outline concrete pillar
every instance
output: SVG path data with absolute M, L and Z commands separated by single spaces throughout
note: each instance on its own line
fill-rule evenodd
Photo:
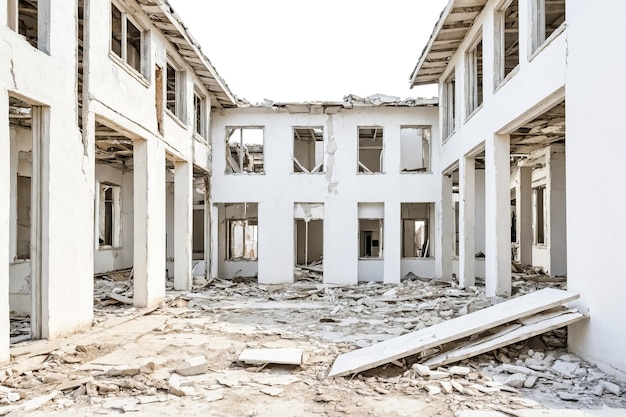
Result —
M 220 225 L 220 206 L 209 203 L 208 192 L 207 193 L 205 203 L 205 210 L 207 211 L 205 219 L 210 225 L 209 245 L 205 245 L 205 259 L 210 260 L 210 267 L 207 265 L 210 271 L 210 278 L 217 278 L 219 275 L 219 264 L 223 258 L 219 257 L 220 249 L 219 241 Z
M 439 260 L 436 264 L 437 268 L 437 274 L 438 278 L 444 281 L 451 281 L 453 272 L 452 271 L 453 246 L 454 240 L 454 215 L 452 203 L 452 177 L 445 174 L 442 177 L 442 201 L 438 211 L 438 215 L 441 233 L 440 238 L 441 246 Z
M 401 265 L 402 223 L 400 219 L 401 210 L 399 202 L 392 202 L 386 201 L 384 205 L 384 223 L 383 240 L 384 272 L 383 283 L 399 283 L 401 278 Z
M 324 257 L 324 283 L 344 285 L 353 285 L 358 283 L 359 242 L 358 217 L 358 204 L 333 199 L 325 204 L 324 217 L 324 245 L 323 249 Z
M 516 228 L 518 248 L 519 263 L 526 265 L 532 265 L 532 257 L 533 235 L 532 222 L 533 216 L 532 209 L 533 205 L 532 182 L 532 167 L 520 166 L 517 171 L 516 188 Z
M 9 235 L 11 190 L 10 185 L 11 172 L 10 167 L 11 158 L 10 145 L 8 100 L 5 94 L 0 101 L 0 218 L 0 230 L 5 231 L 1 234 L 0 243 L 0 363 L 8 362 L 10 358 L 9 352 L 10 340 L 9 295 Z
M 192 277 L 191 273 L 192 257 L 193 217 L 193 168 L 192 163 L 185 161 L 175 161 L 174 188 L 174 288 L 177 290 L 190 290 L 192 285 Z
M 486 295 L 490 297 L 501 295 L 509 295 L 511 291 L 511 263 L 510 226 L 510 139 L 508 135 L 496 135 L 491 139 L 485 142 L 485 190 L 486 202 L 485 206 L 486 212 L 486 250 L 485 271 Z
M 204 249 L 205 271 L 205 277 L 207 280 L 214 276 L 212 274 L 213 263 L 217 264 L 217 258 L 213 258 L 212 253 L 213 243 L 212 238 L 212 234 L 214 226 L 212 222 L 213 220 L 213 214 L 210 199 L 210 178 L 207 174 L 204 178 L 205 189 L 204 196 Z
M 461 158 L 459 168 L 459 181 L 460 185 L 459 206 L 460 215 L 459 222 L 459 284 L 462 288 L 466 288 L 475 284 L 475 210 L 476 203 L 475 194 L 475 160 L 472 158 Z
M 294 234 L 293 203 L 287 204 L 283 201 L 272 200 L 258 203 L 258 284 L 267 284 L 293 283 L 294 277 Z
M 151 140 L 133 140 L 134 182 L 134 306 L 139 307 L 155 307 L 163 302 L 165 294 L 165 158 L 165 151 L 161 142 L 151 138 Z
M 548 245 L 550 252 L 550 268 L 549 273 L 552 275 L 567 275 L 567 245 L 566 206 L 566 184 L 565 149 L 558 146 L 551 146 L 549 153 L 549 157 L 547 163 L 547 167 L 548 229 Z

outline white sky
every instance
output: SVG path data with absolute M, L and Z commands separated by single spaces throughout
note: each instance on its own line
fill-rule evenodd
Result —
M 192 35 L 202 46 L 203 51 L 235 94 L 254 103 L 269 99 L 276 101 L 312 101 L 317 100 L 340 101 L 349 93 L 364 97 L 377 93 L 401 97 L 432 97 L 438 95 L 435 85 L 409 89 L 409 77 L 447 0 L 169 0 L 171 6 L 186 24 Z

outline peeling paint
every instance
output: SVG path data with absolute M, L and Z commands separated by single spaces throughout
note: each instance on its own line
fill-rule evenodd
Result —
M 339 182 L 334 181 L 335 177 L 334 173 L 335 165 L 335 153 L 337 149 L 337 146 L 334 135 L 334 116 L 329 114 L 327 121 L 328 142 L 327 147 L 328 160 L 326 172 L 325 177 L 328 183 L 327 187 L 329 194 L 338 195 L 338 190 Z

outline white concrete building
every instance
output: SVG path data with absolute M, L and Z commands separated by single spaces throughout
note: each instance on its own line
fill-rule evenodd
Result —
M 614 373 L 626 372 L 626 328 L 621 317 L 623 311 L 621 299 L 626 285 L 618 259 L 625 244 L 625 221 L 620 212 L 619 160 L 626 147 L 616 136 L 620 129 L 620 101 L 626 91 L 621 75 L 626 67 L 625 55 L 616 53 L 626 32 L 618 17 L 626 11 L 626 5 L 619 1 L 545 0 L 451 0 L 445 9 L 411 77 L 412 85 L 438 83 L 440 87 L 442 144 L 438 150 L 442 175 L 444 209 L 452 206 L 446 202 L 458 187 L 459 201 L 458 240 L 449 226 L 443 227 L 443 266 L 451 265 L 456 239 L 458 243 L 459 280 L 462 285 L 472 285 L 476 272 L 475 254 L 479 231 L 476 218 L 482 198 L 476 191 L 478 172 L 485 171 L 485 270 L 487 295 L 509 294 L 511 290 L 511 255 L 521 262 L 540 267 L 554 275 L 567 274 L 568 288 L 581 294 L 577 307 L 590 314 L 591 320 L 570 327 L 570 349 Z M 453 210 L 444 210 L 444 226 L 453 224 Z M 442 277 L 447 278 L 452 272 L 444 269 Z
M 164 299 L 166 274 L 173 276 L 176 288 L 190 288 L 193 249 L 201 259 L 209 249 L 203 225 L 210 171 L 209 125 L 211 108 L 232 107 L 238 103 L 166 1 L 89 1 L 65 2 L 1 0 L 0 9 L 1 47 L 0 103 L 5 115 L 0 121 L 0 225 L 0 257 L 6 261 L 0 263 L 0 363 L 9 359 L 9 317 L 30 317 L 32 338 L 54 338 L 91 325 L 93 316 L 93 273 L 134 267 L 134 304 L 139 307 L 158 306 Z
M 308 103 L 275 103 L 267 107 L 227 109 L 215 113 L 212 118 L 213 169 L 211 199 L 213 204 L 211 274 L 219 277 L 256 276 L 261 283 L 293 282 L 295 265 L 308 267 L 315 262 L 315 269 L 323 273 L 323 282 L 338 284 L 351 284 L 363 281 L 397 282 L 409 272 L 426 277 L 437 277 L 435 236 L 439 235 L 436 217 L 440 209 L 440 180 L 438 158 L 433 158 L 432 149 L 439 148 L 436 99 L 401 102 L 397 99 L 383 97 L 378 106 L 362 100 L 348 98 L 346 102 Z

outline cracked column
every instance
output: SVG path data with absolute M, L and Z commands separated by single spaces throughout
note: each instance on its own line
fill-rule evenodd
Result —
M 134 163 L 134 306 L 139 307 L 155 307 L 163 302 L 165 294 L 165 152 L 163 145 L 155 139 L 133 141 L 134 151 L 133 159 Z
M 437 276 L 444 281 L 450 281 L 452 278 L 452 265 L 454 234 L 453 225 L 454 227 L 454 215 L 452 203 L 452 177 L 448 174 L 442 174 L 442 201 L 438 211 L 440 228 L 441 234 L 440 238 L 441 246 L 441 253 L 439 257 L 439 262 L 437 262 Z
M 0 230 L 4 231 L 0 240 L 0 284 L 0 363 L 8 362 L 10 358 L 9 350 L 10 342 L 9 296 L 9 232 L 11 189 L 10 184 L 11 172 L 10 167 L 11 158 L 9 133 L 9 121 L 8 117 L 9 111 L 7 97 L 0 101 L 0 131 L 5 132 L 5 134 L 0 135 Z
M 186 161 L 175 161 L 174 188 L 174 288 L 177 290 L 190 290 L 192 285 L 192 278 L 191 269 L 192 259 L 193 211 L 193 168 L 191 163 Z
M 486 245 L 485 274 L 486 296 L 511 295 L 511 258 L 510 225 L 510 139 L 508 135 L 495 134 L 492 139 L 485 141 L 485 183 Z
M 465 288 L 475 285 L 475 207 L 476 203 L 475 194 L 475 162 L 474 158 L 461 158 L 459 168 L 460 183 L 459 208 L 460 213 L 459 236 L 459 283 L 460 287 Z

